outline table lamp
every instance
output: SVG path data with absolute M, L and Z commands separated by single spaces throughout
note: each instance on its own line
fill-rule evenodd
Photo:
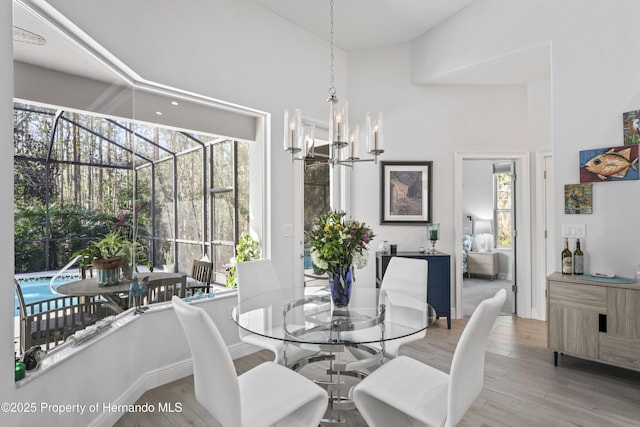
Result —
M 478 252 L 486 252 L 490 249 L 486 247 L 490 244 L 490 240 L 486 236 L 487 234 L 492 235 L 492 224 L 490 220 L 476 220 L 474 224 L 474 233 L 478 241 Z

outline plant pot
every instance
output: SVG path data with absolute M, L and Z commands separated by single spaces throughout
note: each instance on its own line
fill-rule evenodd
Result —
M 98 286 L 110 286 L 118 284 L 120 280 L 121 272 L 122 257 L 115 257 L 109 258 L 94 259 L 92 263 L 95 270 L 98 282 Z

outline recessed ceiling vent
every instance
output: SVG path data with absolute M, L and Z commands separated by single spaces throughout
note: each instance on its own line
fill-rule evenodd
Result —
M 43 45 L 47 42 L 43 37 L 39 35 L 19 27 L 13 25 L 13 40 L 17 42 L 21 42 L 38 45 Z

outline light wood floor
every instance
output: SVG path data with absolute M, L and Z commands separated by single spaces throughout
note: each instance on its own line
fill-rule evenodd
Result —
M 459 426 L 491 427 L 566 426 L 621 427 L 640 426 L 640 373 L 565 356 L 560 358 L 559 367 L 553 367 L 553 354 L 546 349 L 546 322 L 499 315 L 491 335 L 486 357 L 485 382 L 483 390 L 462 421 Z M 115 424 L 120 427 L 137 426 L 211 426 L 217 424 L 196 401 L 193 392 L 193 377 L 190 376 L 146 392 L 137 403 L 151 402 L 157 406 L 159 402 L 182 403 L 182 413 L 128 413 Z M 446 329 L 446 321 L 440 320 L 428 330 L 426 339 L 404 346 L 400 352 L 448 372 L 455 347 L 466 320 L 453 320 L 451 330 Z M 236 360 L 236 370 L 241 373 L 272 357 L 271 353 L 262 351 Z M 366 426 L 356 411 L 347 411 L 347 426 Z

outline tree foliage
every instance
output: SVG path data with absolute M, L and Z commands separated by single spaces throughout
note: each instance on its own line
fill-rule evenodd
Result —
M 150 247 L 152 241 L 158 242 L 152 264 L 164 262 L 160 254 L 169 256 L 172 240 L 180 240 L 179 264 L 191 266 L 191 260 L 201 258 L 205 239 L 203 223 L 214 227 L 207 235 L 208 240 L 215 242 L 217 268 L 219 272 L 234 254 L 236 221 L 240 231 L 249 231 L 249 143 L 241 143 L 212 136 L 193 134 L 147 124 L 16 103 L 14 110 L 14 191 L 16 272 L 37 271 L 59 269 L 69 261 L 72 254 L 110 231 L 117 232 L 129 241 L 138 240 Z M 210 197 L 209 188 L 217 186 L 233 186 L 235 181 L 238 187 L 237 204 L 233 192 Z M 208 212 L 213 218 L 203 218 L 204 203 L 215 199 L 214 206 L 209 207 Z M 202 179 L 212 169 L 215 177 Z M 173 203 L 177 203 L 177 224 Z M 152 168 L 156 173 L 152 183 Z

